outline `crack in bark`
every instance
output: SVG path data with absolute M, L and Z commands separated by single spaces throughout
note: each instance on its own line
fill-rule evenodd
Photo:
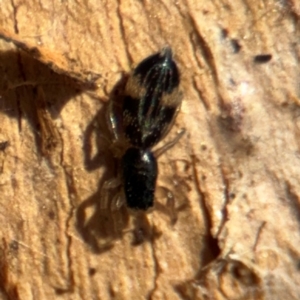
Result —
M 70 210 L 65 222 L 65 234 L 67 241 L 66 251 L 68 271 L 68 279 L 69 283 L 67 287 L 65 288 L 56 288 L 56 293 L 59 295 L 67 293 L 71 293 L 74 292 L 75 283 L 73 267 L 73 262 L 71 252 L 72 244 L 73 240 L 71 235 L 69 233 L 71 225 L 71 221 L 75 210 L 75 205 L 73 204 L 72 197 L 77 196 L 77 193 L 75 187 L 74 180 L 73 176 L 66 166 L 62 162 L 62 167 L 65 175 L 68 194 L 69 201 L 70 205 Z M 62 151 L 63 153 L 63 148 Z
M 257 249 L 256 249 L 261 235 L 264 228 L 267 223 L 266 221 L 263 221 L 259 227 L 257 231 L 257 232 L 253 248 L 253 252 L 255 253 Z
M 228 213 L 227 206 L 230 201 L 229 188 L 229 182 L 227 178 L 226 177 L 222 164 L 220 164 L 221 174 L 222 179 L 223 183 L 224 189 L 225 202 L 221 211 L 222 211 L 222 219 L 221 219 L 218 231 L 216 234 L 217 238 L 219 236 L 221 232 L 224 227 L 226 222 L 228 219 Z
M 18 25 L 17 16 L 16 18 L 17 12 L 17 6 L 15 5 L 14 0 L 11 0 L 11 4 L 13 9 L 13 15 L 14 27 L 14 31 L 17 35 L 19 32 Z
M 151 300 L 154 299 L 154 295 L 156 290 L 157 290 L 157 281 L 160 274 L 160 269 L 154 246 L 155 234 L 152 229 L 152 237 L 150 245 L 151 245 L 152 256 L 154 263 L 154 272 L 153 287 L 148 294 L 147 299 L 147 300 Z
M 198 95 L 198 96 L 200 100 L 203 104 L 206 110 L 209 111 L 210 111 L 210 106 L 209 102 L 207 102 L 205 97 L 203 95 L 202 91 L 198 89 L 195 79 L 194 77 L 192 83 L 192 84 L 194 88 L 194 89 Z
M 123 16 L 120 10 L 121 2 L 121 0 L 117 0 L 117 4 L 118 4 L 116 12 L 117 12 L 117 15 L 120 22 L 119 21 L 120 26 L 120 30 L 122 39 L 125 46 L 126 55 L 128 60 L 132 66 L 133 60 L 130 54 L 127 46 L 127 42 L 126 38 L 125 29 L 123 22 Z
M 189 21 L 192 27 L 196 36 L 197 43 L 199 44 L 202 56 L 206 62 L 212 73 L 213 81 L 214 79 L 215 86 L 219 86 L 219 81 L 217 73 L 217 66 L 216 68 L 214 57 L 212 52 L 208 44 L 204 38 L 198 30 L 197 27 L 195 20 L 189 14 Z M 194 47 L 194 51 L 196 52 L 196 50 Z M 191 44 L 194 46 L 193 42 Z
M 207 243 L 206 248 L 210 248 L 211 254 L 214 259 L 218 257 L 220 253 L 220 249 L 218 244 L 218 240 L 212 235 L 210 230 L 212 227 L 212 221 L 209 212 L 208 208 L 205 201 L 205 194 L 201 188 L 201 184 L 197 174 L 196 165 L 196 156 L 193 152 L 191 156 L 192 158 L 192 168 L 193 176 L 195 183 L 196 190 L 200 197 L 199 202 L 201 211 L 203 212 L 204 221 L 207 237 Z M 203 267 L 209 263 L 210 262 L 204 261 L 204 265 Z
M 23 131 L 22 130 L 22 115 L 23 117 L 21 106 L 21 102 L 18 96 L 18 94 L 17 90 L 15 90 L 16 98 L 17 116 L 17 120 L 19 132 Z M 21 72 L 21 77 L 25 83 L 26 80 L 26 77 L 25 72 L 23 68 L 22 57 L 21 59 L 21 54 L 18 50 L 17 52 L 17 65 L 19 66 L 20 74 Z

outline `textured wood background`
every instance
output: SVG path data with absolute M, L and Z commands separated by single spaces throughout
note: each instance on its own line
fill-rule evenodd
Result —
M 296 0 L 276 1 L 200 1 L 103 1 L 13 0 L 0 3 L 0 226 L 0 283 L 1 299 L 213 299 L 300 299 L 300 152 L 299 27 L 300 5 Z M 107 139 L 107 129 L 104 118 L 106 104 L 119 90 L 132 66 L 167 44 L 172 46 L 182 75 L 183 105 L 172 131 L 160 145 L 173 138 L 182 127 L 188 131 L 177 145 L 159 158 L 159 179 L 157 185 L 157 207 L 145 215 L 134 215 L 124 208 L 114 211 L 100 209 L 102 183 L 115 175 L 115 163 Z M 166 194 L 175 196 L 177 222 L 171 222 Z M 261 61 L 257 55 L 269 55 L 270 61 Z

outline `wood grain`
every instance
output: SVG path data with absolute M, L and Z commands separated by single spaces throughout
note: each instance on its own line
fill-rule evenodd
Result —
M 299 299 L 300 223 L 299 102 L 299 27 L 300 5 L 295 1 L 141 1 L 30 1 L 13 0 L 0 4 L 0 189 L 1 193 L 0 218 L 1 233 L 0 246 L 0 283 L 1 299 L 195 299 Z M 181 128 L 186 128 L 186 134 L 174 147 L 160 157 L 156 207 L 146 214 L 129 212 L 124 206 L 118 210 L 100 209 L 103 183 L 116 175 L 115 161 L 105 118 L 106 104 L 120 92 L 127 75 L 133 66 L 165 45 L 171 45 L 182 75 L 183 105 L 173 128 L 161 145 L 172 139 Z M 175 198 L 175 213 L 168 204 L 168 195 Z M 270 55 L 270 60 L 263 62 L 255 58 L 260 55 Z

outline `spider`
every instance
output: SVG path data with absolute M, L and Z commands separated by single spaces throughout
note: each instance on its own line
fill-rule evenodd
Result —
M 126 85 L 121 105 L 119 102 L 119 114 L 113 107 L 113 103 L 111 104 L 107 114 L 109 127 L 114 137 L 115 144 L 122 144 L 123 149 L 120 158 L 120 177 L 105 182 L 102 188 L 102 201 L 106 207 L 108 199 L 105 199 L 106 190 L 122 186 L 122 193 L 116 194 L 113 201 L 113 205 L 120 206 L 126 200 L 127 207 L 136 210 L 146 210 L 153 206 L 154 202 L 154 194 L 158 171 L 157 157 L 173 146 L 180 139 L 184 132 L 182 129 L 175 139 L 153 153 L 152 149 L 157 143 L 165 137 L 170 130 L 179 111 L 182 100 L 182 94 L 179 88 L 180 78 L 179 71 L 173 57 L 172 51 L 170 47 L 165 47 L 161 51 L 146 58 L 137 65 L 130 75 Z M 121 199 L 121 194 L 125 195 L 125 200 Z

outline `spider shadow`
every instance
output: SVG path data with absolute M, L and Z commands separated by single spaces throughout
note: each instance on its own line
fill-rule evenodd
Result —
M 102 188 L 104 183 L 111 178 L 116 178 L 118 174 L 119 162 L 111 152 L 112 141 L 112 137 L 107 120 L 107 115 L 110 103 L 106 103 L 97 113 L 86 129 L 84 135 L 83 152 L 85 169 L 90 172 L 100 168 L 104 169 L 103 175 L 99 181 L 97 191 L 81 203 L 77 209 L 76 214 L 76 228 L 83 239 L 91 248 L 94 253 L 102 253 L 112 248 L 115 240 L 122 238 L 124 229 L 128 226 L 129 220 L 129 215 L 127 209 L 124 204 L 121 208 L 112 210 L 110 207 L 102 208 L 101 203 Z M 125 74 L 114 87 L 109 96 L 109 101 L 117 102 L 122 100 L 122 95 L 127 79 Z M 114 189 L 110 189 L 108 199 L 111 199 L 117 191 Z M 96 149 L 96 153 L 93 154 L 93 149 Z M 93 214 L 88 214 L 91 209 Z
M 83 149 L 84 155 L 84 162 L 86 170 L 93 171 L 100 168 L 104 168 L 104 173 L 99 181 L 97 191 L 92 195 L 81 203 L 76 212 L 76 226 L 77 230 L 84 240 L 91 248 L 94 253 L 101 253 L 107 251 L 113 247 L 116 240 L 121 239 L 125 234 L 129 232 L 133 233 L 132 245 L 135 246 L 139 245 L 146 241 L 151 241 L 159 237 L 161 234 L 156 228 L 150 225 L 145 212 L 141 211 L 129 211 L 124 203 L 120 208 L 111 209 L 109 202 L 107 208 L 103 209 L 101 206 L 102 190 L 104 183 L 108 180 L 118 177 L 120 159 L 116 158 L 112 152 L 115 145 L 112 142 L 112 135 L 108 125 L 108 110 L 111 106 L 115 117 L 120 123 L 116 124 L 120 132 L 122 126 L 121 121 L 122 105 L 124 97 L 124 89 L 128 78 L 128 74 L 123 74 L 122 78 L 116 83 L 109 96 L 109 103 L 102 107 L 91 122 L 87 127 L 85 132 Z M 112 200 L 119 188 L 109 190 L 108 200 Z M 96 148 L 97 153 L 92 154 L 92 148 Z M 95 141 L 96 146 L 92 147 L 93 136 Z M 93 213 L 88 215 L 89 209 L 93 209 Z M 130 223 L 132 229 L 126 229 Z

